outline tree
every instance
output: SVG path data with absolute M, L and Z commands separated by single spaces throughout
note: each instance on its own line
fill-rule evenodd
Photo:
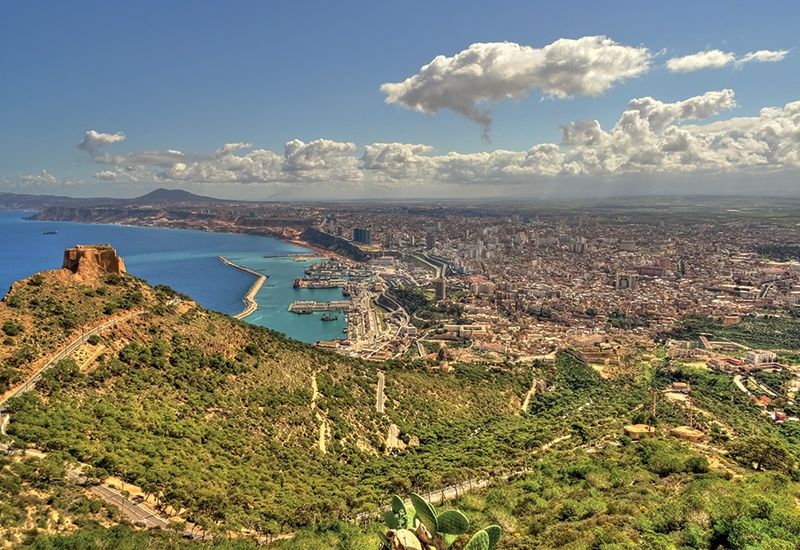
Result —
M 783 442 L 775 437 L 757 436 L 750 436 L 734 441 L 731 447 L 731 456 L 741 463 L 749 465 L 758 471 L 766 469 L 770 470 L 787 471 L 791 469 L 793 458 Z

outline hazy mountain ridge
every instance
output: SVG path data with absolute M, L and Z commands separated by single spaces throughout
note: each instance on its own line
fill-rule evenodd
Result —
M 118 207 L 145 205 L 159 206 L 180 204 L 185 205 L 218 204 L 246 202 L 221 199 L 199 195 L 180 189 L 172 189 L 160 188 L 140 196 L 131 198 L 93 197 L 78 197 L 16 193 L 4 192 L 0 194 L 0 207 L 19 210 L 40 209 L 55 207 L 66 208 L 86 208 L 103 206 Z

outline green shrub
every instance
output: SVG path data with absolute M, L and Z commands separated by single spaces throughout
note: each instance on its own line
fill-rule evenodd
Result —
M 2 327 L 3 332 L 8 336 L 15 336 L 23 332 L 23 326 L 19 323 L 13 320 L 7 320 Z

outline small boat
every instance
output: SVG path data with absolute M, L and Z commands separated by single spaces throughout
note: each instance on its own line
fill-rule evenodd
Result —
M 321 320 L 324 321 L 333 321 L 338 320 L 338 316 L 327 313 L 321 316 Z
M 47 230 L 49 231 L 44 231 L 43 230 L 42 235 L 57 235 L 58 233 L 57 231 L 53 230 Z

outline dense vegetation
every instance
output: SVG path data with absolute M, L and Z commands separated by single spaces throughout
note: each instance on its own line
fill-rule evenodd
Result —
M 3 305 L 0 309 L 0 326 L 3 332 L 3 339 L 0 345 L 0 395 L 21 380 L 43 355 L 51 353 L 81 329 L 115 312 L 154 304 L 158 294 L 135 278 L 110 276 L 103 280 L 91 281 L 75 280 L 64 270 L 35 275 L 14 285 L 13 289 L 3 300 Z
M 390 295 L 412 315 L 412 323 L 423 328 L 431 327 L 437 319 L 449 319 L 458 324 L 466 321 L 460 320 L 464 309 L 458 304 L 449 302 L 445 303 L 438 303 L 428 296 L 425 291 L 418 287 L 402 287 L 391 290 Z
M 779 261 L 785 261 L 800 260 L 800 245 L 796 244 L 770 244 L 755 247 L 755 251 L 760 255 Z
M 520 457 L 516 442 L 492 442 L 491 429 L 481 436 L 490 451 L 482 455 L 471 452 L 476 443 L 466 437 L 478 426 L 496 425 L 511 437 L 520 421 L 514 401 L 528 388 L 526 368 L 494 373 L 476 367 L 459 367 L 458 376 L 397 364 L 386 364 L 387 415 L 374 412 L 377 365 L 344 358 L 290 341 L 275 333 L 196 308 L 165 307 L 172 296 L 156 292 L 147 303 L 149 313 L 114 329 L 114 338 L 104 337 L 107 350 L 84 370 L 69 359 L 44 375 L 36 390 L 11 401 L 7 407 L 13 418 L 8 432 L 19 444 L 30 443 L 92 466 L 97 480 L 113 473 L 157 496 L 164 507 L 187 508 L 187 518 L 209 529 L 249 528 L 262 533 L 283 532 L 324 520 L 347 517 L 351 511 L 376 510 L 386 493 L 428 489 L 460 480 Z M 386 454 L 385 440 L 390 422 L 398 425 L 405 443 L 416 437 L 420 446 L 399 455 Z M 326 425 L 325 452 L 319 450 L 320 423 Z M 361 479 L 361 484 L 342 483 L 346 479 Z M 128 284 L 125 279 L 113 283 L 121 288 Z
M 465 496 L 455 503 L 468 515 L 484 522 L 497 522 L 513 533 L 504 547 L 522 550 L 530 548 L 712 548 L 753 549 L 757 548 L 794 549 L 800 545 L 800 515 L 795 501 L 800 495 L 800 486 L 780 473 L 749 474 L 739 480 L 724 472 L 707 472 L 708 465 L 704 458 L 677 444 L 655 440 L 607 447 L 590 455 L 580 451 L 559 453 L 538 462 L 530 473 L 510 482 L 495 486 L 484 493 Z M 672 463 L 692 465 L 672 471 Z
M 747 315 L 734 325 L 726 326 L 721 322 L 705 317 L 695 317 L 686 319 L 672 332 L 671 337 L 679 339 L 696 339 L 702 334 L 709 334 L 717 338 L 728 339 L 754 348 L 769 349 L 787 349 L 796 350 L 800 349 L 800 317 L 789 315 Z

